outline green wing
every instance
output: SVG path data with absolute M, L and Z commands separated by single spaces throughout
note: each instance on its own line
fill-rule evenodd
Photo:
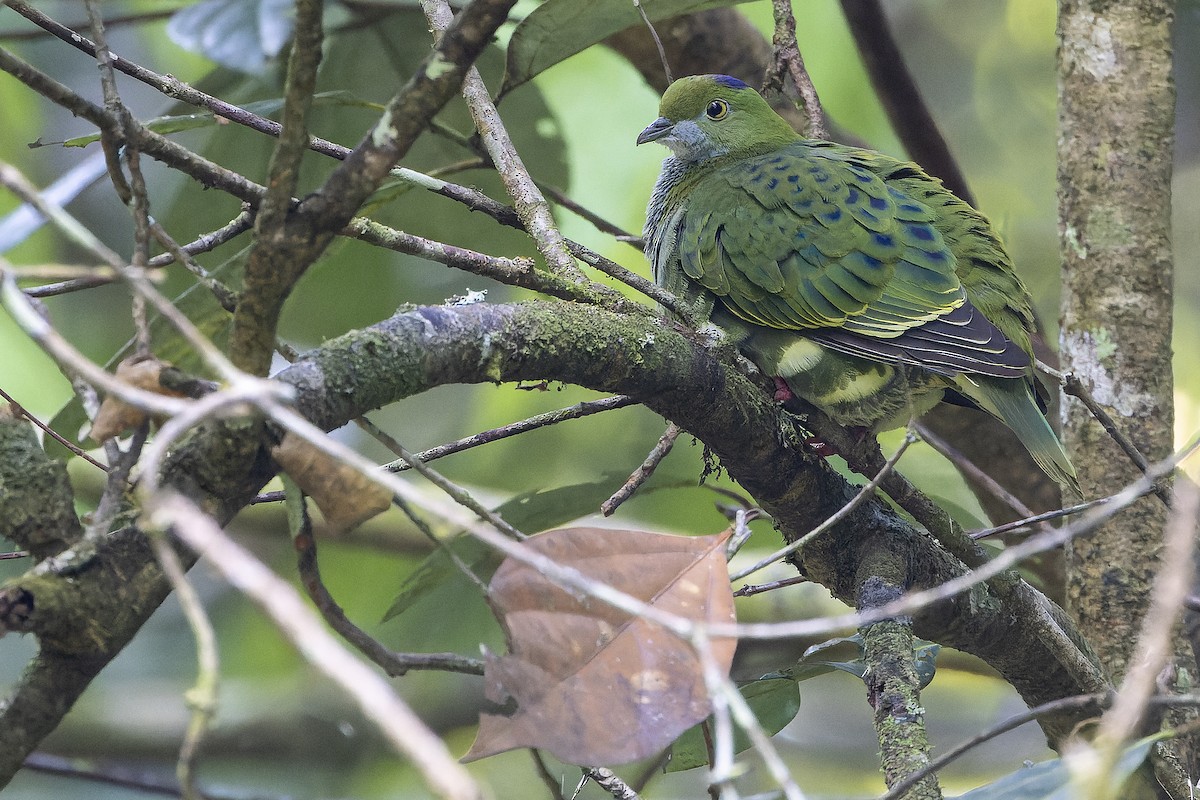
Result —
M 1024 376 L 1029 369 L 1028 338 L 1006 336 L 969 300 L 960 273 L 960 262 L 946 235 L 965 226 L 960 219 L 940 220 L 938 205 L 914 191 L 927 185 L 953 200 L 953 196 L 914 167 L 879 155 L 823 143 L 799 141 L 782 150 L 720 167 L 694 185 L 677 233 L 676 251 L 683 273 L 718 296 L 733 314 L 753 324 L 797 331 L 833 349 L 879 361 L 915 364 L 943 374 L 974 373 L 1010 377 Z M 988 223 L 975 215 L 985 231 Z

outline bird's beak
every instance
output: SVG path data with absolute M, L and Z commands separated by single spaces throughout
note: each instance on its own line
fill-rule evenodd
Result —
M 653 122 L 642 131 L 637 137 L 636 144 L 639 145 L 649 142 L 655 141 L 669 134 L 673 129 L 675 123 L 664 117 L 660 117 Z

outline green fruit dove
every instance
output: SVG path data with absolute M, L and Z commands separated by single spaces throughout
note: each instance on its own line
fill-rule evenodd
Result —
M 1074 469 L 1037 403 L 1030 336 L 1034 324 L 1030 297 L 988 220 L 915 165 L 879 153 L 800 137 L 752 88 L 729 75 L 702 75 L 675 80 L 662 97 L 659 117 L 641 132 L 636 143 L 658 142 L 670 148 L 648 206 L 644 240 L 656 281 L 706 314 L 759 368 L 841 424 L 881 431 L 902 426 L 943 400 L 981 408 L 1011 427 L 1044 472 L 1061 484 L 1079 490 Z

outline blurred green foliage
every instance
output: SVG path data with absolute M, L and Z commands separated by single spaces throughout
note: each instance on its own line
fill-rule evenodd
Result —
M 903 52 L 981 203 L 1004 235 L 1049 327 L 1056 321 L 1054 4 L 1048 0 L 963 3 L 952 0 L 897 0 L 886 5 Z M 218 628 L 223 662 L 222 705 L 200 778 L 274 796 L 410 797 L 424 794 L 412 770 L 392 758 L 353 710 L 299 659 L 262 618 L 202 567 L 193 571 Z M 633 146 L 636 133 L 656 115 L 657 97 L 624 60 L 598 45 L 549 70 L 505 97 L 500 109 L 534 177 L 564 189 L 578 202 L 635 233 L 663 153 Z M 172 599 L 98 680 L 46 747 L 87 756 L 127 758 L 167 776 L 185 723 L 183 695 L 194 675 L 191 638 Z M 489 302 L 521 298 L 523 293 L 430 262 L 341 241 L 308 274 L 286 308 L 281 335 L 301 349 L 388 316 L 400 303 L 436 303 L 467 290 L 487 290 Z M 543 430 L 449 458 L 436 465 L 495 506 L 512 495 L 629 474 L 661 434 L 664 421 L 641 408 L 629 408 Z M 329 587 L 353 618 L 393 648 L 478 654 L 481 643 L 497 649 L 503 641 L 480 596 L 460 585 L 433 593 L 398 620 L 377 622 L 425 555 L 417 548 L 325 540 L 320 561 Z M 803 708 L 778 740 L 812 797 L 865 796 L 880 791 L 869 710 L 856 680 L 840 674 L 805 683 Z M 339 27 L 328 39 L 318 88 L 380 103 L 391 95 L 430 48 L 427 25 L 413 6 L 363 24 L 331 2 Z M 576 387 L 553 385 L 537 391 L 507 386 L 443 387 L 372 415 L 378 424 L 415 450 L 594 396 Z M 859 62 L 836 0 L 797 3 L 799 44 L 827 109 L 839 123 L 875 147 L 902 156 Z M 26 143 L 85 135 L 89 128 L 0 74 L 1 156 L 42 186 L 98 150 L 28 149 Z M 729 500 L 696 485 L 704 469 L 701 448 L 684 436 L 656 475 L 660 489 L 636 496 L 617 514 L 621 524 L 709 534 L 727 525 L 714 504 Z M 279 65 L 254 78 L 219 68 L 170 42 L 162 20 L 110 30 L 112 47 L 124 56 L 240 104 L 280 96 Z M 377 218 L 408 231 L 497 255 L 533 255 L 528 239 L 448 200 L 412 189 L 377 207 Z M 998 680 L 943 669 L 925 692 L 931 735 L 941 748 L 1017 709 L 1012 693 Z M 1200 225 L 1200 138 L 1181 127 L 1177 182 L 1178 328 L 1181 342 L 1200 338 Z M 45 302 L 56 326 L 90 356 L 104 362 L 130 335 L 127 291 L 113 287 Z M 0 314 L 0 386 L 45 419 L 70 397 L 69 386 L 51 363 Z M 476 677 L 413 673 L 395 683 L 427 721 L 465 752 L 482 689 Z M 154 213 L 181 242 L 225 223 L 238 212 L 238 202 L 149 165 Z M 234 124 L 180 133 L 178 141 L 259 182 L 265 174 L 273 142 Z M 94 61 L 47 39 L 2 39 L 31 26 L 0 8 L 0 43 L 98 100 Z M 1047 753 L 1035 728 L 985 747 L 950 773 L 948 787 L 967 788 Z M 132 229 L 126 212 L 103 185 L 83 193 L 69 208 L 119 252 L 129 253 Z M 1184 4 L 1178 24 L 1180 63 L 1180 119 L 1198 120 L 1200 6 Z M 966 524 L 983 514 L 948 466 L 926 449 L 914 448 L 901 467 L 962 511 Z M 295 573 L 280 512 L 256 510 L 243 515 L 233 528 L 283 574 Z M 541 794 L 527 754 L 511 753 L 469 767 L 501 798 Z M 313 133 L 353 147 L 373 120 L 371 110 L 319 105 L 313 114 Z M 126 797 L 128 792 L 26 773 L 11 786 L 12 796 L 25 798 Z M 1180 440 L 1200 429 L 1200 376 L 1189 347 L 1180 347 L 1177 371 Z M 566 211 L 557 213 L 565 234 L 646 275 L 643 256 Z M 827 602 L 820 591 L 790 590 L 748 600 L 743 611 L 754 618 L 804 614 Z M 4 256 L 16 264 L 79 263 L 81 256 L 45 228 Z M 454 141 L 430 134 L 423 137 L 402 165 L 425 171 L 473 157 Z M 656 779 L 646 797 L 687 797 L 702 794 L 702 777 L 695 771 Z M 124 97 L 141 119 L 182 110 L 124 79 Z M 11 685 L 31 651 L 30 643 L 8 638 L 0 646 L 0 686 Z M 499 183 L 487 170 L 474 169 L 451 177 L 503 199 Z M 311 153 L 304 163 L 303 188 L 316 186 L 334 164 Z M 497 46 L 480 63 L 489 86 L 499 87 L 504 55 Z M 472 132 L 465 108 L 456 101 L 439 120 L 465 136 Z M 768 525 L 758 525 L 749 557 L 765 554 L 778 543 Z M 770 35 L 771 6 L 756 1 L 739 7 Z M 106 14 L 160 10 L 162 3 L 111 0 Z M 67 23 L 81 20 L 78 3 L 38 4 Z M 352 429 L 342 435 L 381 461 L 389 455 Z M 211 268 L 243 246 L 244 238 L 200 259 Z M 173 267 L 164 285 L 174 295 L 191 284 L 188 276 Z M 22 562 L 0 562 L 0 579 L 25 569 Z M 0 193 L 0 216 L 17 208 L 13 197 Z M 563 768 L 568 794 L 579 776 Z

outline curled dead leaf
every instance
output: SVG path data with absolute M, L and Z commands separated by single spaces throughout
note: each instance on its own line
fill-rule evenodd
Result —
M 701 662 L 690 644 L 658 625 L 612 607 L 592 597 L 562 589 L 533 568 L 510 558 L 499 567 L 490 585 L 489 598 L 505 629 L 509 654 L 489 657 L 485 668 L 485 695 L 503 711 L 482 714 L 477 738 L 464 760 L 473 760 L 516 748 L 543 748 L 565 762 L 584 765 L 626 763 L 658 753 L 689 728 L 709 716 L 710 707 Z M 733 622 L 734 607 L 723 547 L 729 533 L 703 537 L 682 537 L 635 531 L 576 528 L 547 532 L 521 544 L 635 597 L 663 611 L 704 623 Z M 712 656 L 726 673 L 732 661 L 735 639 L 711 639 Z
M 94 441 L 101 442 L 142 425 L 148 416 L 144 411 L 110 394 L 101 404 L 89 434 Z M 161 379 L 162 372 L 173 365 L 149 355 L 135 355 L 122 360 L 116 368 L 115 375 L 119 380 L 138 388 L 166 396 L 179 397 L 185 396 L 163 386 Z
M 338 531 L 348 531 L 388 509 L 392 499 L 391 492 L 352 467 L 338 460 L 296 435 L 287 433 L 279 445 L 272 449 L 272 457 L 316 503 L 329 526 Z

